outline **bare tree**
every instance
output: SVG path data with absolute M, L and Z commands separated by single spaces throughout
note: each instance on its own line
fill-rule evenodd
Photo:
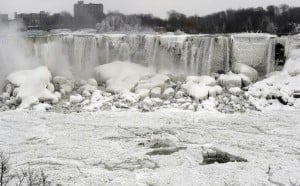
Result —
M 12 177 L 9 173 L 9 166 L 8 161 L 9 163 L 9 158 L 2 152 L 0 152 L 0 172 L 1 170 L 0 175 L 0 186 L 4 186 L 8 184 L 8 183 L 12 178 Z

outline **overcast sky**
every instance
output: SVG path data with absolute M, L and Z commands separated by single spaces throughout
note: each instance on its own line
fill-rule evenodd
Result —
M 188 15 L 204 15 L 222 10 L 225 10 L 229 8 L 238 9 L 236 8 L 256 7 L 260 6 L 265 7 L 268 5 L 279 5 L 284 3 L 293 6 L 300 6 L 300 0 L 85 0 L 86 3 L 91 2 L 103 3 L 104 5 L 105 13 L 109 10 L 119 10 L 120 12 L 128 14 L 133 13 L 151 13 L 157 16 L 165 18 L 167 14 L 166 12 L 173 9 Z M 0 0 L 0 13 L 8 13 L 12 19 L 14 12 L 22 12 L 26 13 L 31 12 L 38 12 L 42 9 L 51 13 L 60 12 L 66 10 L 73 14 L 73 4 L 78 0 Z

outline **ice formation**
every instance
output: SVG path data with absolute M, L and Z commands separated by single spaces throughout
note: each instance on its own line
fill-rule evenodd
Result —
M 53 109 L 70 108 L 77 111 L 82 109 L 92 111 L 101 109 L 106 110 L 117 108 L 134 108 L 149 111 L 159 107 L 171 107 L 195 110 L 202 108 L 214 108 L 220 111 L 228 110 L 232 111 L 252 109 L 258 106 L 257 100 L 270 103 L 270 99 L 275 98 L 285 104 L 293 105 L 292 94 L 296 89 L 291 90 L 287 89 L 292 85 L 296 86 L 299 72 L 299 51 L 295 49 L 299 46 L 300 40 L 298 36 L 292 36 L 278 38 L 268 34 L 199 35 L 173 34 L 98 34 L 94 31 L 66 32 L 54 32 L 13 37 L 3 36 L 0 40 L 8 45 L 0 45 L 0 50 L 1 76 L 2 91 L 1 100 L 4 105 L 0 105 L 1 110 L 18 107 L 21 99 L 22 101 L 21 107 L 27 107 L 36 102 L 46 102 L 50 104 L 62 99 Z M 288 59 L 282 72 L 271 75 L 268 79 L 260 81 L 263 77 L 276 69 L 280 69 L 277 65 L 274 58 L 275 46 L 278 42 L 285 47 L 285 55 Z M 27 73 L 26 79 L 31 79 L 39 69 L 44 69 L 44 75 L 51 75 L 38 77 L 36 81 L 32 80 L 27 84 L 18 82 Z M 11 79 L 9 84 L 4 83 L 7 75 L 13 72 L 18 78 Z M 268 87 L 275 82 L 281 85 L 276 89 Z M 12 49 L 16 52 L 13 55 L 7 51 Z M 16 71 L 23 69 L 34 69 L 31 71 Z M 46 72 L 45 67 L 37 67 L 43 65 L 50 69 Z M 36 84 L 37 88 L 33 88 L 32 82 Z M 49 109 L 46 105 L 39 107 Z M 23 65 L 19 65 L 21 60 Z
M 8 81 L 12 84 L 17 87 L 16 100 L 16 102 L 19 98 L 21 103 L 20 108 L 26 108 L 34 104 L 39 102 L 39 100 L 48 100 L 52 102 L 52 103 L 56 103 L 58 101 L 58 97 L 49 90 L 47 89 L 47 85 L 50 83 L 51 79 L 51 74 L 47 67 L 43 66 L 39 67 L 32 70 L 28 70 L 18 71 L 10 74 L 7 78 Z
M 11 64 L 16 63 L 20 66 L 20 60 L 24 66 L 29 66 L 46 65 L 54 75 L 59 75 L 71 78 L 89 78 L 95 67 L 115 61 L 130 61 L 144 66 L 153 67 L 158 72 L 167 71 L 171 73 L 190 75 L 210 75 L 213 73 L 230 71 L 231 66 L 230 62 L 235 63 L 245 64 L 257 70 L 261 76 L 271 72 L 274 68 L 274 61 L 275 43 L 284 43 L 286 50 L 286 55 L 300 43 L 298 37 L 277 38 L 267 34 L 235 34 L 230 36 L 224 35 L 197 35 L 153 34 L 102 34 L 84 32 L 63 32 L 61 33 L 53 32 L 41 35 L 27 35 L 15 38 L 9 37 L 1 37 L 1 41 L 7 45 L 1 45 L 0 50 L 1 55 L 0 64 Z M 5 70 L 11 72 L 18 69 L 14 68 Z M 13 49 L 14 53 L 6 52 Z

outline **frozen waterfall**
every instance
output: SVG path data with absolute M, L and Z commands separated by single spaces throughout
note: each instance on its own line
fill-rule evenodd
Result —
M 95 66 L 112 62 L 117 60 L 122 61 L 129 61 L 147 66 L 153 67 L 158 71 L 194 75 L 209 75 L 215 72 L 221 73 L 230 71 L 231 63 L 243 63 L 251 66 L 257 69 L 261 74 L 265 74 L 273 70 L 274 62 L 274 48 L 277 38 L 266 34 L 245 34 L 223 35 L 180 35 L 166 34 L 162 35 L 156 34 L 134 34 L 130 35 L 120 34 L 82 34 L 69 33 L 65 34 L 58 34 L 38 36 L 26 36 L 15 39 L 11 38 L 1 38 L 0 55 L 0 65 L 16 63 L 30 67 L 37 63 L 48 66 L 55 75 L 73 76 L 77 78 L 85 78 L 90 76 Z M 292 45 L 294 46 L 292 42 L 286 42 L 286 45 Z M 287 38 L 286 41 L 295 39 Z

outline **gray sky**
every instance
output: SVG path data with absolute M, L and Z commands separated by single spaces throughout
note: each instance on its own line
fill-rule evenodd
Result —
M 300 6 L 300 0 L 85 0 L 86 3 L 90 2 L 94 2 L 103 3 L 104 5 L 105 13 L 109 10 L 119 10 L 120 12 L 128 14 L 133 13 L 151 13 L 157 16 L 166 17 L 166 12 L 173 9 L 188 15 L 192 15 L 196 14 L 200 15 L 204 15 L 222 10 L 225 10 L 229 8 L 237 9 L 238 8 L 255 7 L 260 6 L 265 7 L 268 5 L 279 5 L 284 3 L 293 6 Z M 19 13 L 38 12 L 42 9 L 51 13 L 60 12 L 64 10 L 68 11 L 72 13 L 73 11 L 73 4 L 78 0 L 0 0 L 0 13 L 8 13 L 10 16 L 12 18 L 15 11 Z

